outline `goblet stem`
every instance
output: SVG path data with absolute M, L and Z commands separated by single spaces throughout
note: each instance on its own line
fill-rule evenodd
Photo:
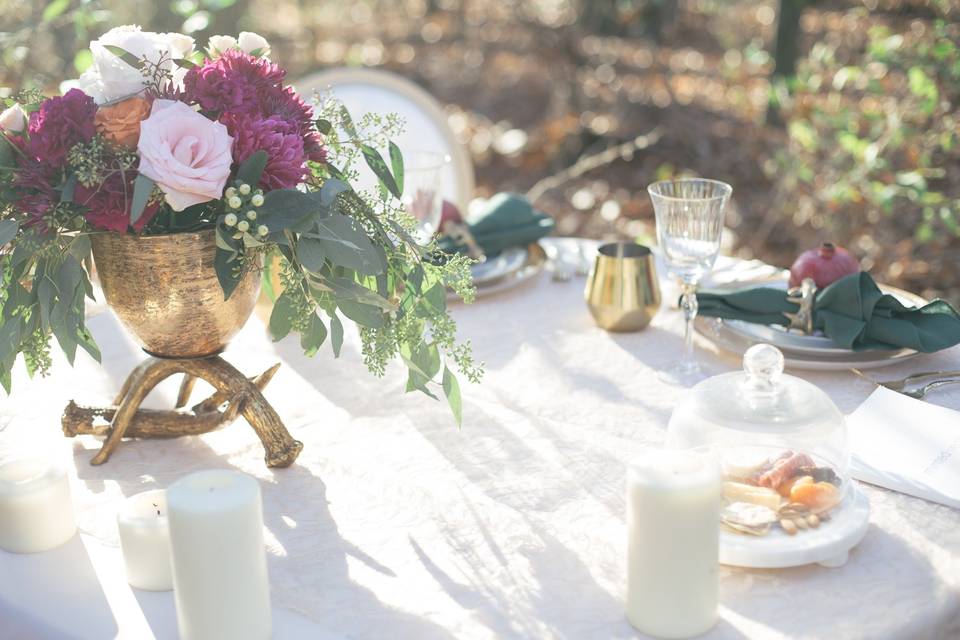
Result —
M 682 361 L 684 370 L 693 371 L 698 367 L 694 356 L 693 343 L 694 323 L 698 310 L 698 303 L 696 295 L 697 284 L 684 281 L 681 284 L 682 295 L 681 300 L 681 307 L 683 311 L 685 319 L 684 348 Z

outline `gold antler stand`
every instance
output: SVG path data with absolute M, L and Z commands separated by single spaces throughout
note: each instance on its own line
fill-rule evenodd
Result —
M 112 407 L 100 408 L 81 407 L 71 401 L 64 411 L 61 424 L 66 437 L 86 434 L 105 435 L 106 439 L 100 450 L 90 461 L 94 466 L 106 462 L 124 437 L 141 438 L 164 438 L 206 433 L 231 422 L 241 414 L 256 432 L 264 446 L 267 467 L 287 467 L 293 463 L 302 449 L 302 443 L 292 438 L 278 415 L 261 392 L 279 367 L 279 363 L 253 379 L 249 379 L 218 355 L 204 358 L 175 359 L 152 357 L 137 367 L 126 379 Z M 166 411 L 141 409 L 140 405 L 152 389 L 164 379 L 179 373 L 184 374 L 175 410 Z M 188 410 L 184 410 L 197 378 L 205 380 L 215 388 L 215 394 Z

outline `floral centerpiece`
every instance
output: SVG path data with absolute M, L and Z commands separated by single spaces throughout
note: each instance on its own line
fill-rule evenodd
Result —
M 331 98 L 314 108 L 285 83 L 285 71 L 269 59 L 269 43 L 254 33 L 213 37 L 201 53 L 187 35 L 153 33 L 131 26 L 115 28 L 90 44 L 93 64 L 62 96 L 46 98 L 29 90 L 10 100 L 0 118 L 0 362 L 0 383 L 10 394 L 12 369 L 21 353 L 29 374 L 47 372 L 53 338 L 72 364 L 78 346 L 99 360 L 98 348 L 84 321 L 84 300 L 93 298 L 91 248 L 99 234 L 130 234 L 138 238 L 194 233 L 210 233 L 212 261 L 224 300 L 252 273 L 278 264 L 279 276 L 262 278 L 274 300 L 268 329 L 276 341 L 295 331 L 307 356 L 315 354 L 327 338 L 338 356 L 344 336 L 343 317 L 358 324 L 365 364 L 378 376 L 398 354 L 410 371 L 407 388 L 434 396 L 433 387 L 442 389 L 459 423 L 460 392 L 453 368 L 474 382 L 482 375 L 467 344 L 456 343 L 454 323 L 445 308 L 448 288 L 468 300 L 473 296 L 467 258 L 443 255 L 413 238 L 414 223 L 400 203 L 404 177 L 402 153 L 388 138 L 399 128 L 395 118 L 366 117 L 357 123 Z M 349 186 L 361 157 L 379 178 L 379 189 L 365 194 Z M 189 283 L 191 272 L 174 276 Z

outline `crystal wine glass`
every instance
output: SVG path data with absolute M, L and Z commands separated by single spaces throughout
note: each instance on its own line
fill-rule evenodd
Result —
M 418 222 L 417 234 L 420 241 L 427 243 L 438 229 L 442 211 L 442 178 L 444 170 L 451 161 L 450 156 L 440 153 L 417 151 L 404 154 L 405 172 L 402 201 L 408 211 Z
M 702 277 L 712 269 L 720 248 L 725 208 L 732 191 L 731 186 L 723 182 L 706 179 L 676 179 L 657 182 L 647 186 L 655 211 L 658 240 L 669 274 L 679 280 L 682 292 L 681 305 L 685 317 L 684 352 L 682 359 L 661 373 L 661 378 L 673 383 L 689 386 L 701 380 L 704 376 L 693 353 L 693 324 L 698 308 L 696 289 Z

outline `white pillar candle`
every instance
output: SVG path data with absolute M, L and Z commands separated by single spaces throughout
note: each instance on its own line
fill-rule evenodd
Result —
M 648 450 L 630 465 L 627 484 L 628 557 L 627 616 L 632 625 L 644 633 L 663 638 L 687 638 L 706 632 L 716 621 L 718 614 L 719 568 L 719 514 L 721 498 L 721 471 L 716 459 L 711 453 L 700 451 Z
M 77 530 L 70 494 L 69 482 L 63 467 L 40 459 L 29 458 L 12 460 L 0 464 L 0 548 L 17 553 L 28 553 L 41 552 L 57 547 L 69 540 Z
M 166 499 L 164 490 L 152 490 L 137 494 L 124 501 L 117 518 L 120 540 L 129 584 L 139 589 L 154 591 L 165 591 L 173 589 Z
M 181 640 L 256 640 L 269 638 L 271 633 L 271 612 L 262 519 L 262 505 L 259 484 L 252 478 L 239 472 L 214 470 L 193 473 L 175 482 L 167 491 L 167 499 L 176 607 Z

